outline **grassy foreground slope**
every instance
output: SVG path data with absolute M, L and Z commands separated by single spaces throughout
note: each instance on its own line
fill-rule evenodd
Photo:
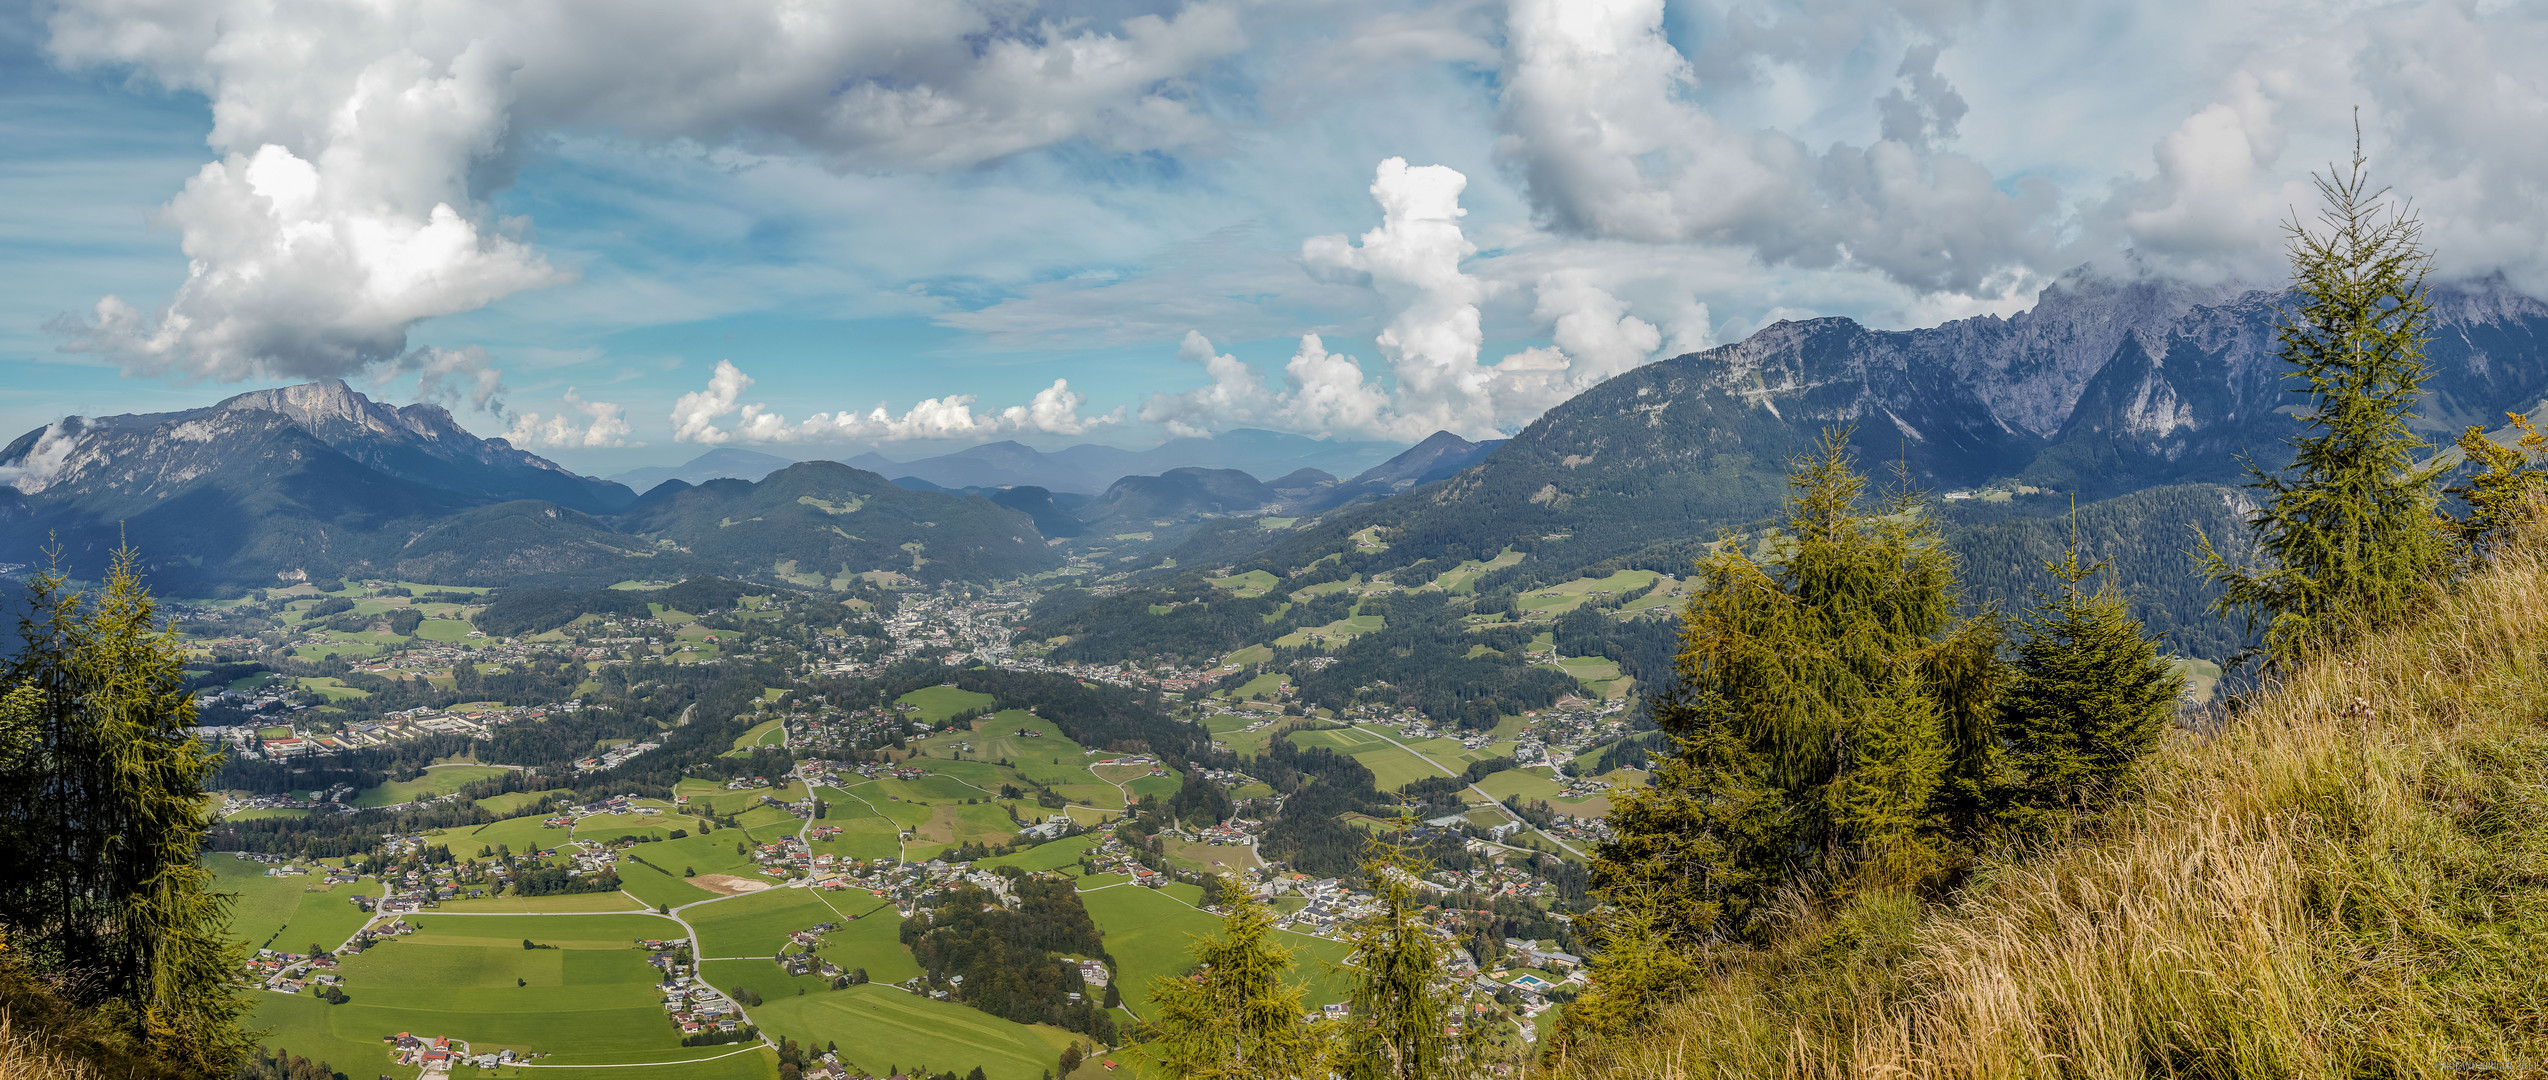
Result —
M 1865 895 L 1840 910 L 1797 916 L 1768 951 L 1714 958 L 1703 984 L 1647 1037 L 1579 1053 L 1555 1071 L 1570 1077 L 2440 1077 L 2548 1057 L 2548 537 L 2536 537 L 2432 606 L 2428 617 L 2303 670 L 2209 739 L 2178 734 L 2146 763 L 2142 794 L 2064 842 L 1994 860 L 1943 906 L 1896 894 Z

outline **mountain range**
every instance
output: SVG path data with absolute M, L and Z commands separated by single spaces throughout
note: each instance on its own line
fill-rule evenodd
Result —
M 2168 529 L 2230 512 L 2242 454 L 2273 465 L 2296 424 L 2273 344 L 2282 295 L 2269 290 L 2076 273 L 2045 289 L 2030 311 L 1892 332 L 1836 317 L 1777 323 L 1738 343 L 1642 365 L 1557 406 L 1508 441 L 1472 442 L 1442 432 L 1409 449 L 1240 431 L 1214 453 L 1261 471 L 1204 463 L 1195 439 L 1138 452 L 1086 445 L 1048 454 L 1007 442 L 905 464 L 874 458 L 795 464 L 753 451 L 720 447 L 646 487 L 578 476 L 501 440 L 473 437 L 435 405 L 385 406 L 332 381 L 250 393 L 186 412 L 60 420 L 0 448 L 0 562 L 39 563 L 54 543 L 74 571 L 92 570 L 121 538 L 135 542 L 170 588 L 197 591 L 356 571 L 462 583 L 544 578 L 671 577 L 681 568 L 828 579 L 885 569 L 926 579 L 1006 575 L 1054 564 L 1053 540 L 1148 532 L 1168 522 L 1158 555 L 1186 567 L 1253 561 L 1285 572 L 1364 545 L 1348 537 L 1376 526 L 1391 539 L 1373 566 L 1524 552 L 1544 574 L 1610 562 L 1676 567 L 1720 529 L 1749 527 L 1776 512 L 1787 462 L 1832 425 L 1844 425 L 1870 471 L 1897 464 L 1918 485 L 1997 493 L 1945 506 L 1953 519 L 1984 530 L 2082 502 L 2195 484 L 2210 495 L 2143 499 L 2173 517 L 2140 525 Z M 2548 388 L 2548 305 L 2490 281 L 2438 287 L 2421 428 L 2433 437 L 2540 403 Z M 1279 516 L 1297 527 L 1202 529 L 1183 552 L 1171 548 L 1211 519 Z M 1361 462 L 1347 480 L 1307 460 Z
M 1116 480 L 1133 475 L 1155 475 L 1181 467 L 1234 469 L 1262 478 L 1311 468 L 1334 475 L 1350 475 L 1380 465 L 1407 448 L 1396 443 L 1322 439 L 1254 429 L 1238 429 L 1207 438 L 1181 438 L 1139 451 L 1097 444 L 1082 444 L 1047 453 L 1011 440 L 991 443 L 902 463 L 871 451 L 844 459 L 845 464 L 896 479 L 922 481 L 916 488 L 950 490 L 1034 486 L 1059 494 L 1094 496 L 1107 490 Z M 608 478 L 641 493 L 670 478 L 696 484 L 721 477 L 757 480 L 794 460 L 740 448 L 720 447 L 679 466 L 640 468 Z
M 574 474 L 498 439 L 478 439 L 433 404 L 388 407 L 333 380 L 239 395 L 200 410 L 96 418 L 70 417 L 19 437 L 0 456 L 0 563 L 45 564 L 57 548 L 65 571 L 94 576 L 115 546 L 130 541 L 161 588 L 193 596 L 353 573 L 450 584 L 586 583 L 706 573 L 776 574 L 820 582 L 867 571 L 892 570 L 925 580 L 1014 575 L 1059 563 L 1028 515 L 981 498 L 904 490 L 877 475 L 834 463 L 795 464 L 761 481 L 665 482 L 641 497 L 624 485 Z
M 2146 619 L 2191 656 L 2226 657 L 2244 638 L 2208 611 L 2212 595 L 2187 554 L 2196 528 L 2233 546 L 2242 538 L 2244 460 L 2279 468 L 2297 404 L 2274 350 L 2283 297 L 2279 291 L 2073 274 L 2044 290 L 2034 308 L 2011 317 L 1983 316 L 1921 330 L 1874 330 L 1844 317 L 1778 322 L 1739 342 L 1648 364 L 1615 377 L 1561 404 L 1457 472 L 1388 499 L 1349 506 L 1291 531 L 1210 529 L 1159 555 L 1162 568 L 1260 568 L 1281 575 L 1386 574 L 1408 582 L 1466 560 L 1518 552 L 1507 589 L 1630 567 L 1682 574 L 1709 540 L 1762 527 L 1780 510 L 1787 465 L 1832 426 L 1846 427 L 1863 469 L 1884 484 L 1899 469 L 1910 484 L 1949 496 L 1937 504 L 1974 599 L 2022 604 L 2066 534 L 2057 521 L 2076 501 L 2086 555 L 2109 560 Z M 2438 287 L 2419 428 L 2437 447 L 2466 424 L 2494 425 L 2548 396 L 2548 306 L 2493 281 Z

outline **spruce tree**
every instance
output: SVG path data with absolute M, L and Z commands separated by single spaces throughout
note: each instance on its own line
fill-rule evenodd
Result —
M 0 868 L 0 924 L 10 949 L 47 982 L 137 1038 L 161 1060 L 198 1075 L 225 1075 L 254 1045 L 240 1027 L 249 1005 L 231 985 L 242 949 L 227 940 L 229 895 L 214 892 L 214 874 L 198 862 L 207 829 L 205 785 L 219 757 L 187 732 L 195 717 L 178 645 L 158 624 L 155 602 L 141 582 L 134 551 L 117 550 L 102 589 L 92 595 L 75 591 L 60 573 L 48 571 L 29 578 L 18 646 L 0 669 Z
M 2444 465 L 2416 462 L 2427 445 L 2409 426 L 2425 378 L 2424 347 L 2432 318 L 2425 280 L 2432 266 L 2415 213 L 2370 186 L 2358 134 L 2350 169 L 2313 178 L 2325 205 L 2316 231 L 2296 219 L 2286 225 L 2294 290 L 2277 337 L 2291 390 L 2308 398 L 2290 465 L 2271 474 L 2250 464 L 2248 488 L 2262 493 L 2264 504 L 2248 521 L 2263 566 L 2235 566 L 2198 532 L 2206 575 L 2223 587 L 2214 611 L 2244 618 L 2250 630 L 2263 627 L 2266 662 L 2278 669 L 2399 618 L 2449 569 L 2450 550 L 2437 520 L 2432 483 Z
M 1829 890 L 1922 880 L 1943 866 L 1958 818 L 1971 818 L 1968 793 L 1985 789 L 1997 754 L 1992 699 L 1999 674 L 1996 618 L 1956 619 L 1955 561 L 1914 494 L 1906 491 L 1868 507 L 1864 479 L 1852 469 L 1845 430 L 1834 430 L 1792 471 L 1788 518 L 1750 554 L 1728 537 L 1698 567 L 1675 668 L 1682 692 L 1657 704 L 1656 720 L 1675 740 L 1646 788 L 1613 800 L 1613 837 L 1597 851 L 1592 881 L 1609 898 L 1634 897 L 1667 932 L 1686 940 L 1744 934 L 1768 896 L 1809 876 Z
M 2105 574 L 2106 563 L 2082 561 L 2074 523 L 2073 539 L 2062 561 L 2043 564 L 2059 584 L 2053 593 L 2037 592 L 2034 606 L 2019 622 L 2024 633 L 2001 704 L 2003 729 L 2010 741 L 2007 756 L 2019 797 L 2014 819 L 2040 827 L 2048 813 L 2079 808 L 2127 783 L 2134 763 L 2157 743 L 2172 719 L 2185 682 Z
M 1469 1074 L 1465 1037 L 1448 1033 L 1459 1017 L 1460 998 L 1444 980 L 1442 964 L 1446 951 L 1423 916 L 1416 884 L 1429 865 L 1395 841 L 1374 839 L 1362 867 L 1374 896 L 1374 911 L 1354 925 L 1347 940 L 1351 950 L 1347 968 L 1354 985 L 1337 1069 L 1350 1080 L 1453 1080 Z
M 1324 1027 L 1304 1022 L 1303 987 L 1285 981 L 1292 951 L 1271 941 L 1275 920 L 1271 909 L 1234 882 L 1225 885 L 1226 904 L 1221 933 L 1196 938 L 1191 953 L 1198 967 L 1184 976 L 1154 978 L 1150 988 L 1159 1038 L 1150 1049 L 1170 1075 L 1186 1080 L 1301 1080 L 1328 1075 L 1329 1033 Z

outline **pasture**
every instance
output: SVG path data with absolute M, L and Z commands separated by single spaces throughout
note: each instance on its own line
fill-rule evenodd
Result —
M 482 765 L 442 765 L 427 767 L 423 775 L 413 780 L 390 782 L 358 792 L 353 805 L 365 808 L 388 806 L 454 793 L 471 782 L 510 774 L 514 770 Z
M 843 990 L 772 999 L 753 1013 L 769 1034 L 815 1045 L 838 1041 L 843 1059 L 874 1075 L 886 1075 L 889 1069 L 966 1072 L 978 1064 L 990 1080 L 1040 1080 L 1052 1067 L 1071 1036 L 1057 1029 L 1023 1026 L 948 1002 L 940 1002 L 873 983 Z
M 1200 888 L 1176 884 L 1155 890 L 1126 883 L 1083 891 L 1080 899 L 1105 936 L 1106 947 L 1122 967 L 1117 974 L 1124 1001 L 1137 1015 L 1151 1016 L 1150 984 L 1153 978 L 1177 975 L 1191 966 L 1191 938 L 1220 931 L 1220 918 L 1193 906 L 1200 898 Z M 1344 944 L 1284 931 L 1275 935 L 1279 945 L 1293 949 L 1289 981 L 1307 984 L 1306 1005 L 1315 1006 L 1346 999 L 1350 988 L 1321 961 L 1343 962 L 1348 952 Z
M 265 877 L 263 864 L 239 860 L 225 853 L 206 854 L 203 863 L 215 873 L 215 889 L 238 895 L 231 910 L 230 937 L 253 948 L 266 947 L 298 953 L 314 942 L 331 949 L 339 946 L 369 919 L 349 898 L 358 895 L 379 895 L 381 890 L 374 879 L 311 892 L 320 880 L 317 876 Z
M 823 922 L 842 922 L 842 914 L 809 889 L 775 888 L 728 898 L 690 908 L 682 915 L 698 932 L 700 958 L 765 958 L 777 955 L 787 943 L 788 934 Z
M 950 686 L 935 686 L 912 691 L 901 696 L 898 701 L 912 706 L 915 718 L 923 722 L 938 723 L 965 711 L 986 708 L 993 704 L 995 699 L 989 695 Z

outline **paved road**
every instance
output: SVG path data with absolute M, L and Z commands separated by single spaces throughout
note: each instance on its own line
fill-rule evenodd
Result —
M 1356 730 L 1382 738 L 1439 770 L 1446 776 L 1460 776 L 1464 774 L 1450 769 L 1393 737 L 1384 731 L 1359 725 L 1350 725 Z M 1485 798 L 1511 820 L 1519 822 L 1519 818 L 1497 798 L 1473 783 L 1467 787 Z M 1578 858 L 1589 858 L 1584 853 L 1563 841 L 1524 822 L 1524 827 L 1530 829 Z

